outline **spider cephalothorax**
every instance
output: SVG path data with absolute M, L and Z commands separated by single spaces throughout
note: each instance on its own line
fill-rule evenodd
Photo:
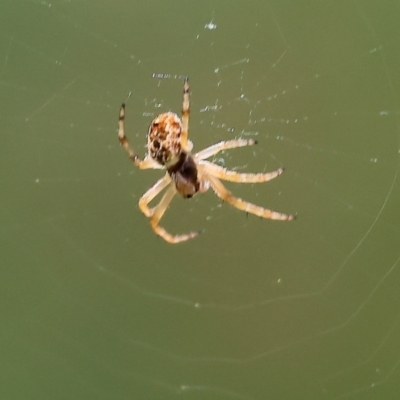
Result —
M 167 169 L 167 171 L 175 185 L 177 191 L 182 197 L 186 198 L 190 198 L 200 190 L 200 184 L 198 178 L 198 171 L 195 163 L 192 156 L 189 155 L 184 152 L 181 152 L 178 161 Z
M 166 169 L 166 174 L 141 197 L 138 204 L 141 210 L 149 219 L 154 232 L 170 243 L 176 243 L 190 239 L 198 235 L 197 231 L 179 235 L 172 235 L 158 224 L 176 192 L 185 198 L 190 198 L 197 193 L 204 193 L 210 186 L 217 196 L 240 210 L 268 219 L 293 221 L 294 216 L 272 211 L 245 201 L 232 195 L 222 183 L 221 179 L 226 181 L 248 183 L 257 183 L 266 182 L 278 176 L 283 172 L 282 168 L 269 173 L 240 173 L 229 170 L 205 160 L 223 150 L 257 144 L 256 140 L 248 139 L 236 139 L 217 143 L 195 154 L 190 153 L 194 145 L 188 138 L 189 106 L 189 86 L 187 77 L 184 82 L 182 120 L 173 112 L 162 113 L 151 122 L 147 137 L 148 141 L 147 145 L 148 153 L 142 161 L 128 143 L 125 133 L 125 103 L 120 108 L 118 135 L 120 142 L 125 148 L 134 164 L 141 169 Z M 154 207 L 149 208 L 149 204 L 161 191 L 168 187 L 160 202 Z

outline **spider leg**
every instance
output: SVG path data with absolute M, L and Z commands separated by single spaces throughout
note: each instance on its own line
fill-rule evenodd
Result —
M 148 205 L 164 188 L 168 186 L 168 185 L 171 181 L 171 180 L 168 173 L 164 177 L 159 180 L 140 198 L 139 203 L 139 207 L 142 212 L 142 213 L 146 215 L 146 217 L 151 217 L 153 213 L 154 208 L 150 209 Z
M 172 184 L 167 190 L 158 205 L 152 210 L 152 214 L 150 218 L 150 223 L 152 228 L 156 234 L 160 236 L 169 243 L 173 244 L 185 241 L 193 238 L 197 236 L 200 232 L 190 232 L 187 234 L 177 235 L 173 235 L 169 233 L 163 228 L 159 226 L 159 222 L 169 205 L 176 193 L 176 187 Z
M 185 151 L 190 151 L 193 146 L 188 139 L 189 118 L 190 110 L 190 98 L 188 78 L 187 76 L 184 81 L 183 94 L 182 118 L 181 146 Z
M 278 170 L 268 173 L 239 173 L 235 171 L 227 170 L 227 169 L 210 162 L 203 160 L 198 163 L 204 166 L 204 170 L 209 174 L 223 180 L 234 182 L 243 183 L 259 183 L 266 182 L 275 178 L 284 172 L 283 168 L 279 168 Z
M 209 175 L 207 177 L 214 191 L 218 197 L 235 207 L 239 209 L 248 213 L 254 214 L 263 218 L 269 219 L 280 220 L 287 220 L 289 221 L 295 218 L 293 215 L 288 215 L 273 211 L 253 204 L 245 201 L 232 195 L 217 177 Z
M 151 168 L 156 169 L 160 169 L 164 168 L 151 158 L 146 156 L 144 160 L 141 160 L 139 157 L 131 147 L 125 134 L 125 104 L 122 104 L 119 114 L 118 131 L 118 137 L 121 144 L 124 147 L 133 163 L 140 169 L 146 169 Z
M 194 155 L 195 159 L 199 161 L 199 160 L 203 160 L 208 158 L 216 154 L 221 151 L 234 148 L 240 147 L 257 144 L 257 141 L 250 139 L 232 139 L 234 140 L 222 141 L 202 150 Z

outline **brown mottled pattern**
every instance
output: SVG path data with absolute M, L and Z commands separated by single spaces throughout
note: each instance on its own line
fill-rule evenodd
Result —
M 148 132 L 148 144 L 147 144 L 149 155 L 160 164 L 168 166 L 172 165 L 177 162 L 181 153 L 181 139 L 182 123 L 179 117 L 175 113 L 169 112 L 158 115 L 151 123 Z

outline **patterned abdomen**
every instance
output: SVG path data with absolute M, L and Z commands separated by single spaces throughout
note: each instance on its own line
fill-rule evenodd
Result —
M 159 115 L 151 122 L 147 136 L 148 140 L 147 146 L 150 157 L 160 164 L 168 168 L 177 162 L 182 151 L 181 144 L 181 140 L 182 122 L 176 113 L 168 112 Z

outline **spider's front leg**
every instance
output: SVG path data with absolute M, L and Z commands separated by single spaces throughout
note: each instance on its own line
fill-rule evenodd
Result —
M 139 201 L 139 208 L 150 220 L 150 224 L 155 233 L 168 242 L 175 244 L 195 237 L 201 232 L 191 232 L 187 234 L 179 235 L 172 235 L 159 225 L 161 219 L 168 207 L 176 192 L 175 186 L 171 182 L 170 176 L 167 174 L 161 179 L 143 195 Z M 169 183 L 171 185 L 165 193 L 158 205 L 150 209 L 148 205 Z
M 155 161 L 148 156 L 142 161 L 130 145 L 127 138 L 125 134 L 125 104 L 122 104 L 120 110 L 119 114 L 118 131 L 118 137 L 121 145 L 124 147 L 133 163 L 140 169 L 146 169 L 151 168 L 156 169 L 160 169 L 164 168 Z
M 161 237 L 169 243 L 174 244 L 182 242 L 193 238 L 197 236 L 200 232 L 198 231 L 190 232 L 186 234 L 178 235 L 173 235 L 169 233 L 163 228 L 159 224 L 160 221 L 165 212 L 176 193 L 176 188 L 172 183 L 165 193 L 159 204 L 151 210 L 150 222 L 151 226 L 155 233 Z
M 153 214 L 155 208 L 149 208 L 148 205 L 164 188 L 168 186 L 171 181 L 168 173 L 164 177 L 159 180 L 140 198 L 139 203 L 139 207 L 142 212 L 146 217 L 150 218 Z

